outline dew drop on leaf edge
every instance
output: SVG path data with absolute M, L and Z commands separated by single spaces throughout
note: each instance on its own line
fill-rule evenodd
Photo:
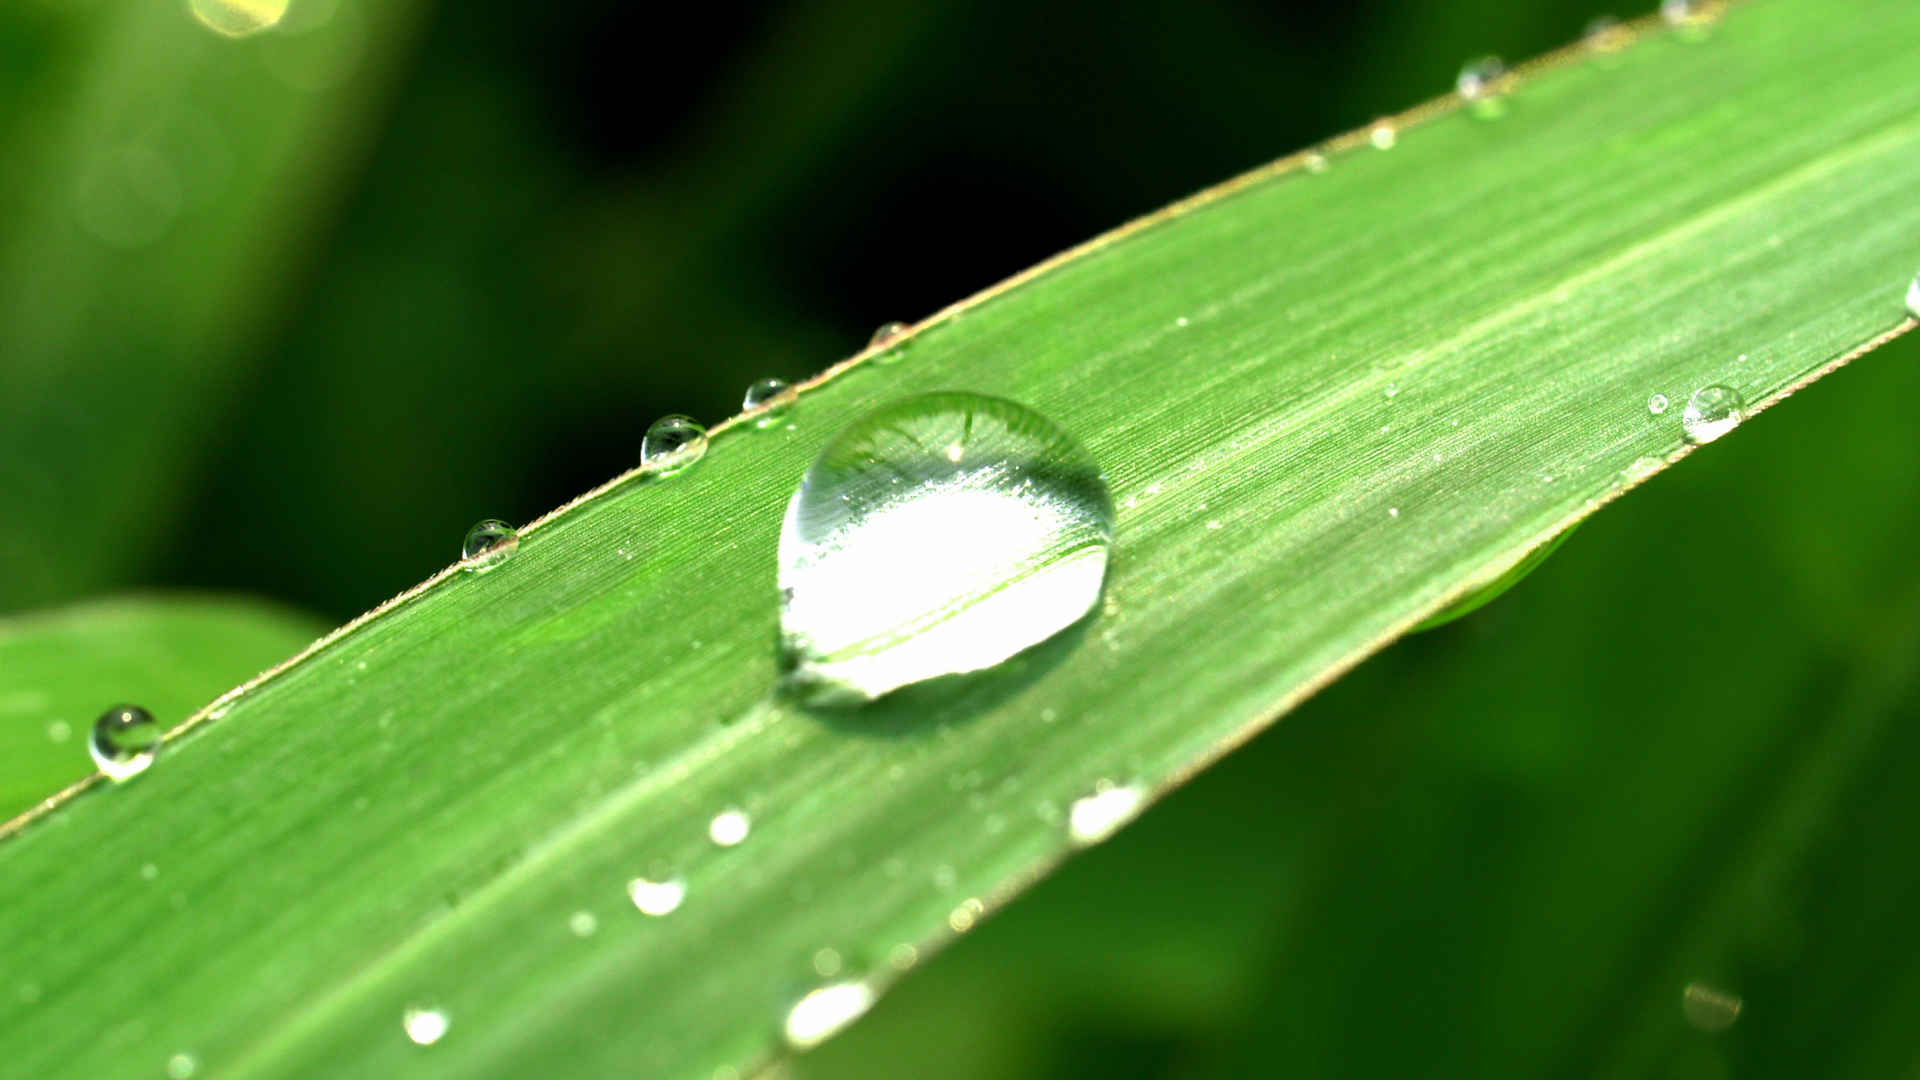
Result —
M 815 703 L 859 703 L 934 677 L 989 669 L 1081 620 L 1098 605 L 1114 533 L 1114 504 L 1097 464 L 1072 436 L 1039 413 L 1011 401 L 961 391 L 906 397 L 860 418 L 831 440 L 804 475 L 788 507 L 778 547 L 782 661 L 788 687 Z
M 112 781 L 123 782 L 143 772 L 153 764 L 162 746 L 162 731 L 156 719 L 144 708 L 133 705 L 119 705 L 107 710 L 95 721 L 88 742 L 89 753 L 96 766 Z
M 642 440 L 640 463 L 642 467 L 663 476 L 674 474 L 696 464 L 705 454 L 708 444 L 708 435 L 704 426 L 686 415 L 673 414 L 660 418 L 649 427 Z
M 1724 385 L 1712 384 L 1698 389 L 1691 394 L 1683 413 L 1683 433 L 1688 441 L 1697 445 L 1713 442 L 1736 428 L 1744 417 L 1744 401 L 1737 391 Z
M 462 544 L 462 570 L 474 573 L 484 573 L 507 561 L 517 550 L 519 542 L 518 529 L 506 522 L 495 518 L 478 522 L 467 533 Z
M 770 427 L 781 421 L 796 398 L 796 394 L 785 380 L 774 377 L 768 377 L 756 381 L 749 386 L 743 398 L 742 410 L 753 415 L 753 421 L 756 427 L 763 428 Z

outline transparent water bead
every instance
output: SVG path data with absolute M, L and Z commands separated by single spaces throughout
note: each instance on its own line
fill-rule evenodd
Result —
M 706 428 L 688 416 L 675 414 L 664 417 L 654 422 L 643 437 L 640 462 L 642 466 L 663 475 L 671 475 L 695 464 L 704 456 L 708 443 Z
M 1668 397 L 1661 393 L 1654 393 L 1648 398 L 1647 405 L 1648 412 L 1652 415 L 1661 415 L 1669 408 L 1669 401 Z
M 783 1032 L 789 1045 L 796 1050 L 806 1050 L 818 1045 L 843 1029 L 866 1012 L 874 1002 L 874 991 L 866 982 L 851 981 L 829 984 L 809 992 L 790 1008 L 783 1023 Z
M 1499 57 L 1488 55 L 1471 60 L 1463 66 L 1456 80 L 1456 90 L 1461 98 L 1475 106 L 1475 111 L 1484 114 L 1497 113 L 1500 84 L 1507 72 L 1505 64 Z
M 1905 300 L 1909 314 L 1916 319 L 1920 319 L 1920 272 L 1916 274 L 1907 291 Z
M 244 37 L 269 29 L 279 24 L 289 10 L 290 0 L 190 0 L 190 11 L 207 28 L 227 37 Z
M 115 782 L 123 782 L 143 772 L 153 764 L 162 744 L 162 730 L 152 714 L 140 706 L 120 705 L 107 710 L 95 721 L 88 744 L 90 756 L 102 773 Z
M 473 526 L 466 534 L 462 548 L 462 569 L 468 572 L 484 573 L 507 561 L 517 550 L 519 538 L 517 529 L 506 522 L 496 519 L 488 519 Z
M 758 414 L 754 417 L 755 426 L 762 428 L 771 427 L 783 419 L 787 411 L 797 398 L 797 394 L 784 379 L 771 377 L 758 380 L 749 386 L 743 398 L 742 411 Z
M 783 658 L 791 685 L 815 701 L 860 702 L 926 679 L 989 668 L 1069 627 L 1092 611 L 1101 593 L 1114 530 L 1113 500 L 1095 462 L 1070 435 L 1041 415 L 1012 401 L 950 391 L 907 398 L 868 414 L 832 440 L 808 470 L 788 507 L 779 547 Z
M 869 344 L 870 349 L 883 348 L 894 343 L 899 339 L 905 336 L 911 328 L 909 324 L 899 321 L 890 321 L 879 326 L 870 337 Z
M 1683 413 L 1683 432 L 1688 441 L 1697 444 L 1709 443 L 1732 431 L 1743 419 L 1744 402 L 1738 392 L 1727 386 L 1715 384 L 1700 388 L 1691 395 Z

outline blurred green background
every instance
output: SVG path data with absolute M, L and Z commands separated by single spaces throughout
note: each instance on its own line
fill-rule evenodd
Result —
M 450 563 L 466 526 L 485 516 L 527 520 L 632 465 L 645 424 L 665 411 L 721 420 L 754 377 L 804 377 L 855 351 L 879 322 L 920 317 L 1085 238 L 1213 182 L 1448 89 L 1462 60 L 1485 51 L 1521 58 L 1573 40 L 1596 12 L 1583 0 L 1379 0 L 1342 4 L 825 0 L 761 5 L 294 0 L 278 28 L 236 40 L 209 32 L 180 0 L 11 0 L 0 16 L 0 616 L 149 588 L 242 593 L 342 622 Z M 1920 343 L 1878 351 L 1607 510 L 1509 599 L 1382 655 L 907 980 L 865 1023 L 792 1067 L 802 1077 L 1395 1075 L 1920 1076 L 1920 934 L 1907 914 L 1920 895 L 1920 581 L 1910 549 L 1920 518 L 1920 458 L 1905 404 L 1920 397 Z M 1732 1026 L 1710 1033 L 1682 1005 L 1692 982 L 1742 999 Z

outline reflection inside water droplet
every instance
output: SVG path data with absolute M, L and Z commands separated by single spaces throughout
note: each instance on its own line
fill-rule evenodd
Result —
M 462 548 L 463 571 L 474 573 L 483 573 L 502 564 L 516 552 L 519 542 L 518 531 L 509 523 L 496 519 L 488 519 L 473 526 L 465 536 Z
M 120 705 L 106 711 L 95 721 L 88 743 L 89 755 L 102 773 L 115 782 L 123 782 L 143 772 L 152 765 L 162 745 L 162 732 L 155 718 L 140 706 Z
M 790 1008 L 785 1018 L 783 1030 L 787 1043 L 796 1050 L 804 1050 L 819 1045 L 865 1013 L 875 1000 L 873 990 L 864 981 L 834 983 L 811 991 Z
M 1743 419 L 1744 402 L 1738 392 L 1727 386 L 1715 384 L 1700 388 L 1691 395 L 1683 413 L 1683 432 L 1688 441 L 1697 444 L 1709 443 L 1732 431 Z
M 1077 442 L 1049 420 L 1014 402 L 965 393 L 936 393 L 905 399 L 867 415 L 834 439 L 809 469 L 789 505 L 779 546 L 782 644 L 789 685 L 816 701 L 862 702 L 923 679 L 989 668 L 1071 626 L 1095 607 L 1103 584 L 1114 525 L 1113 503 L 1098 468 Z

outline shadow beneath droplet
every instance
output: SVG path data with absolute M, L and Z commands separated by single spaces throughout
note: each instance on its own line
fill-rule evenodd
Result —
M 866 737 L 895 738 L 922 736 L 942 724 L 966 723 L 1019 695 L 1081 648 L 1090 626 L 1099 618 L 1096 612 L 1041 643 L 994 667 L 982 671 L 946 676 L 903 687 L 870 702 L 842 705 L 806 701 L 807 687 L 783 685 L 776 691 L 777 699 L 804 715 L 838 731 Z

